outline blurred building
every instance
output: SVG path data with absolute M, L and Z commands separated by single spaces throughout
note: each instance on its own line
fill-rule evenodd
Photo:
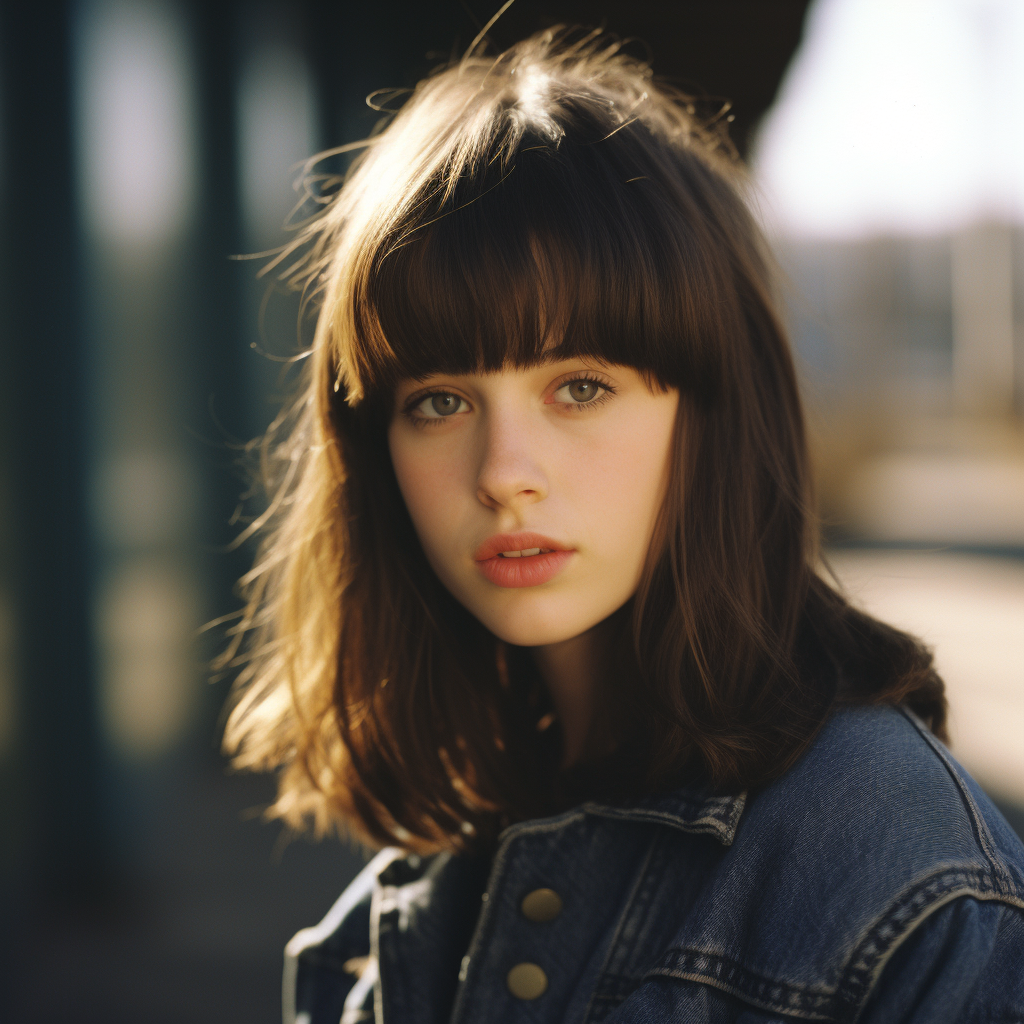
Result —
M 756 202 L 771 233 L 785 274 L 783 288 L 808 403 L 827 535 L 847 549 L 831 556 L 840 576 L 870 609 L 929 640 L 950 689 L 955 750 L 991 790 L 1024 805 L 1024 165 L 1024 5 L 1012 0 L 818 0 L 809 13 L 803 43 L 760 130 L 755 151 Z

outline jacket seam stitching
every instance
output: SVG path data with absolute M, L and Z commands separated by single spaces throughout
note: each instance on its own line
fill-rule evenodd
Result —
M 584 804 L 582 809 L 592 815 L 609 819 L 635 822 L 645 824 L 656 824 L 674 828 L 689 834 L 704 834 L 711 835 L 726 846 L 731 845 L 735 831 L 734 819 L 739 818 L 734 809 L 730 811 L 726 820 L 710 814 L 690 822 L 664 811 L 635 809 L 619 811 L 617 809 L 598 805 Z
M 956 899 L 969 897 L 981 900 L 1002 902 L 1002 897 L 989 895 L 985 896 L 971 892 L 955 891 L 927 907 L 904 931 L 889 947 L 874 968 L 869 984 L 850 1019 L 851 1024 L 856 1024 L 867 1005 L 886 966 L 899 947 L 931 916 Z
M 605 977 L 616 977 L 608 969 L 618 945 L 619 939 L 629 913 L 645 880 L 648 868 L 654 852 L 660 840 L 660 835 L 656 833 L 653 837 L 626 903 L 624 911 L 620 914 L 613 937 L 598 976 L 598 980 L 588 1002 L 583 1018 L 584 1024 L 590 1021 L 595 1002 Z
M 908 708 L 900 707 L 900 711 L 914 727 L 921 737 L 937 756 L 956 787 L 971 819 L 972 827 L 979 845 L 991 868 L 999 888 L 1006 894 L 1012 894 L 1015 888 L 1012 877 L 1002 860 L 995 851 L 994 839 L 991 835 L 970 792 L 936 737 L 931 734 L 920 720 Z
M 852 1022 L 859 1016 L 889 958 L 898 946 L 930 915 L 954 899 L 968 896 L 983 901 L 995 901 L 1024 908 L 1024 899 L 1004 892 L 980 870 L 955 869 L 942 871 L 921 881 L 899 896 L 869 928 L 853 950 L 837 990 L 842 1003 L 849 1007 L 848 1019 Z M 953 889 L 946 888 L 952 882 Z
M 518 823 L 509 827 L 503 831 L 499 837 L 499 842 L 502 849 L 507 849 L 513 840 L 521 836 L 541 834 L 559 830 L 578 821 L 583 820 L 586 816 L 584 808 L 580 807 L 553 818 L 544 820 L 538 823 Z
M 836 994 L 827 992 L 816 993 L 758 975 L 726 956 L 693 949 L 677 949 L 670 952 L 684 961 L 683 965 L 656 967 L 646 973 L 645 978 L 658 977 L 669 977 L 692 981 L 719 989 L 739 998 L 749 1005 L 762 1009 L 818 1021 L 835 1021 Z M 692 966 L 685 964 L 686 959 L 692 961 Z M 724 979 L 716 974 L 727 974 Z M 770 988 L 771 993 L 761 993 Z

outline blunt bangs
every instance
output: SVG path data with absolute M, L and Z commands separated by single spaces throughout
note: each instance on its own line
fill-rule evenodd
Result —
M 679 178 L 701 176 L 701 194 L 718 184 L 694 154 L 672 152 L 670 144 L 637 120 L 622 125 L 598 104 L 576 103 L 557 111 L 563 132 L 555 142 L 536 131 L 523 132 L 514 153 L 484 152 L 456 180 L 444 201 L 413 204 L 414 215 L 388 233 L 371 264 L 364 308 L 356 311 L 356 360 L 367 396 L 389 392 L 398 379 L 519 368 L 550 360 L 583 357 L 634 367 L 656 385 L 673 386 L 708 398 L 717 389 L 722 311 L 738 306 L 730 272 L 708 230 L 707 216 L 679 186 Z M 360 339 L 376 335 L 375 326 L 387 344 L 360 345 Z M 424 191 L 438 196 L 446 191 L 436 180 Z

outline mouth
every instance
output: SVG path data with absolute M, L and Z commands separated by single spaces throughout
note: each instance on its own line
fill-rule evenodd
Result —
M 551 580 L 573 558 L 574 550 L 545 536 L 529 533 L 518 533 L 493 536 L 480 546 L 473 556 L 479 570 L 494 585 L 504 588 L 518 588 L 538 586 Z

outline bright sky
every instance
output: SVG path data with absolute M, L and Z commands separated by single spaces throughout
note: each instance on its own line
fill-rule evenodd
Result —
M 809 13 L 803 42 L 787 72 L 777 102 L 765 120 L 753 162 L 764 195 L 765 217 L 786 235 L 845 238 L 881 233 L 932 234 L 987 218 L 1024 224 L 1024 0 L 816 0 Z

